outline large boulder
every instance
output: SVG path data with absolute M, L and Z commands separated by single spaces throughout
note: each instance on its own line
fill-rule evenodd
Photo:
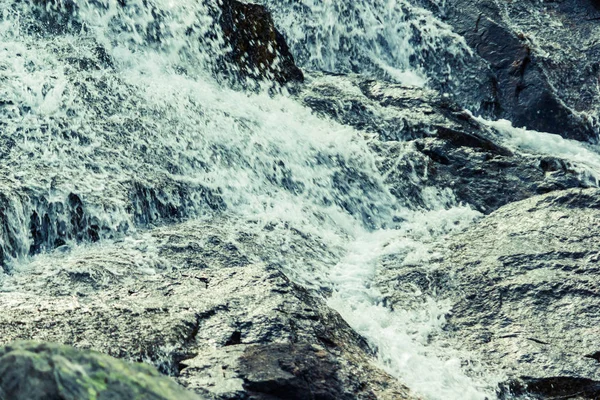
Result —
M 240 230 L 241 222 L 222 219 L 209 224 L 196 221 L 158 229 L 124 241 L 60 251 L 36 257 L 28 267 L 3 280 L 0 303 L 5 311 L 0 317 L 0 342 L 7 343 L 22 339 L 57 342 L 85 349 L 93 349 L 122 359 L 152 363 L 190 389 L 205 397 L 216 399 L 395 399 L 412 398 L 408 391 L 395 379 L 374 365 L 374 357 L 367 343 L 320 299 L 292 283 L 273 265 L 256 261 L 256 255 L 268 248 L 267 243 L 259 244 L 251 233 Z M 307 257 L 321 247 L 297 231 L 294 241 L 298 257 Z M 280 253 L 281 243 L 274 239 L 272 253 Z M 268 237 L 273 230 L 272 226 L 260 233 Z M 314 254 L 314 258 L 327 258 L 326 254 Z
M 53 400 L 99 400 L 122 399 L 183 400 L 199 399 L 196 395 L 183 389 L 172 380 L 161 375 L 152 367 L 146 364 L 134 364 L 115 359 L 109 356 L 92 351 L 81 351 L 68 346 L 54 344 L 29 342 L 12 343 L 0 348 L 0 399 Z
M 402 265 L 398 260 L 387 262 L 379 282 L 387 294 L 390 308 L 421 307 L 427 297 L 436 295 L 453 303 L 444 332 L 433 340 L 478 354 L 482 363 L 507 379 L 506 392 L 536 398 L 573 398 L 596 399 L 600 396 L 600 379 L 599 356 L 600 292 L 598 287 L 599 261 L 597 238 L 600 233 L 600 191 L 596 189 L 574 189 L 539 196 L 504 206 L 462 233 L 454 235 L 436 247 L 436 254 L 425 264 Z
M 595 142 L 598 138 L 596 110 L 600 101 L 598 90 L 598 58 L 600 50 L 596 39 L 600 31 L 597 20 L 600 16 L 600 10 L 593 1 L 570 0 L 554 2 L 532 0 L 515 2 L 491 0 L 459 0 L 450 4 L 425 0 L 421 2 L 463 37 L 472 50 L 489 66 L 477 72 L 481 76 L 489 76 L 488 94 L 495 99 L 494 116 L 511 120 L 516 126 L 559 134 L 568 138 Z M 470 97 L 480 97 L 481 93 L 466 93 L 459 88 L 471 85 L 469 75 L 458 74 L 457 88 L 460 92 L 459 100 L 468 103 Z

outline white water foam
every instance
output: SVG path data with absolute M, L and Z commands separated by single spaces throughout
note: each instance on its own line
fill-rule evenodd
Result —
M 299 64 L 305 68 L 335 72 L 374 73 L 407 85 L 422 86 L 428 81 L 423 67 L 425 53 L 445 54 L 449 58 L 460 59 L 463 55 L 472 53 L 463 38 L 453 33 L 451 28 L 438 20 L 428 11 L 405 0 L 383 0 L 351 2 L 340 0 L 264 0 L 260 2 L 266 4 L 273 12 L 277 25 L 285 34 L 288 42 Z M 451 68 L 447 66 L 450 79 L 452 74 Z
M 498 138 L 504 145 L 512 150 L 525 154 L 546 155 L 560 158 L 570 163 L 571 167 L 578 172 L 583 181 L 587 181 L 591 186 L 598 186 L 600 183 L 600 146 L 586 143 L 561 137 L 560 135 L 514 127 L 510 121 L 501 119 L 494 121 L 487 120 L 480 117 L 475 117 L 479 122 L 496 130 L 499 134 Z
M 504 377 L 497 375 L 490 375 L 467 354 L 458 354 L 449 349 L 438 348 L 430 342 L 430 336 L 440 331 L 445 326 L 445 318 L 452 304 L 429 297 L 421 309 L 396 309 L 392 311 L 384 305 L 382 295 L 373 283 L 379 267 L 381 258 L 387 255 L 403 254 L 402 266 L 430 260 L 436 255 L 429 243 L 441 234 L 463 229 L 480 215 L 469 208 L 456 208 L 427 212 L 416 212 L 407 216 L 406 223 L 397 230 L 382 230 L 359 234 L 349 245 L 345 256 L 331 271 L 331 279 L 334 285 L 334 293 L 327 303 L 333 308 L 376 348 L 381 366 L 416 392 L 428 399 L 451 399 L 482 400 L 496 397 L 495 390 Z M 461 364 L 466 361 L 474 367 L 469 375 L 462 373 Z

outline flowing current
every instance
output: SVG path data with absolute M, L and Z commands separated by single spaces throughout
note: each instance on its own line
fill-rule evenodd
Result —
M 427 56 L 436 54 L 444 65 L 435 72 L 447 80 L 452 78 L 452 65 L 455 60 L 460 64 L 470 52 L 463 38 L 452 32 L 450 28 L 436 19 L 431 13 L 407 0 L 383 0 L 352 2 L 345 2 L 333 0 L 263 0 L 273 11 L 278 26 L 284 30 L 298 62 L 307 68 L 343 73 L 354 72 L 380 76 L 407 84 L 422 86 L 427 80 L 427 73 L 422 65 L 435 61 Z M 433 0 L 435 4 L 443 8 L 445 1 Z
M 117 0 L 58 1 L 37 5 L 29 1 L 5 1 L 0 4 L 0 193 L 0 253 L 5 273 L 17 273 L 34 255 L 61 247 L 117 239 L 150 227 L 184 219 L 222 217 L 235 221 L 227 228 L 263 234 L 265 225 L 273 227 L 265 240 L 273 250 L 259 257 L 277 262 L 294 281 L 320 293 L 332 293 L 327 302 L 377 349 L 380 365 L 426 399 L 493 399 L 501 377 L 483 369 L 472 356 L 429 344 L 429 337 L 442 328 L 450 305 L 432 298 L 421 310 L 389 310 L 381 304 L 382 296 L 372 283 L 382 257 L 395 256 L 405 264 L 435 256 L 430 244 L 438 237 L 464 227 L 481 215 L 456 203 L 448 208 L 447 194 L 432 195 L 426 210 L 408 208 L 390 193 L 377 166 L 378 156 L 368 147 L 373 138 L 351 128 L 316 116 L 287 94 L 246 93 L 229 89 L 211 76 L 213 59 L 226 50 L 214 20 L 215 3 L 186 0 L 132 0 L 124 6 Z M 418 65 L 422 48 L 447 48 L 454 58 L 465 52 L 462 42 L 426 12 L 403 1 L 346 2 L 305 0 L 300 2 L 268 1 L 302 67 L 332 71 L 383 74 L 403 82 L 423 86 L 428 79 Z M 330 256 L 316 260 L 293 256 L 290 227 L 324 244 Z M 410 39 L 420 36 L 421 49 Z M 528 151 L 543 152 L 553 149 L 536 148 Z M 515 149 L 529 144 L 513 142 Z M 504 126 L 508 138 L 512 128 Z

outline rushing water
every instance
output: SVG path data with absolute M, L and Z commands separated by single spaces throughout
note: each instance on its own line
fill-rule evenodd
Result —
M 306 68 L 337 72 L 362 72 L 384 76 L 406 84 L 423 85 L 427 81 L 427 72 L 422 64 L 433 61 L 427 55 L 444 53 L 440 63 L 448 63 L 450 59 L 462 60 L 470 51 L 461 37 L 453 33 L 450 28 L 433 17 L 431 13 L 405 0 L 381 0 L 358 2 L 352 2 L 333 0 L 266 0 L 262 1 L 274 12 L 277 24 L 284 32 L 300 64 Z M 446 78 L 452 74 L 451 67 L 448 65 L 437 70 L 437 74 L 447 74 Z
M 377 157 L 368 146 L 369 138 L 348 127 L 318 117 L 286 95 L 248 94 L 226 88 L 210 76 L 211 63 L 225 48 L 213 20 L 215 4 L 185 0 L 128 1 L 124 8 L 117 0 L 80 0 L 74 15 L 67 1 L 57 1 L 44 7 L 21 1 L 0 3 L 0 187 L 1 215 L 0 246 L 6 272 L 16 263 L 27 263 L 29 256 L 61 246 L 121 237 L 140 229 L 169 221 L 223 214 L 237 221 L 230 229 L 253 230 L 271 223 L 283 223 L 319 239 L 331 252 L 331 260 L 311 263 L 280 262 L 285 272 L 297 282 L 313 289 L 328 288 L 333 294 L 328 302 L 378 349 L 381 365 L 427 399 L 491 399 L 500 378 L 477 368 L 465 373 L 459 364 L 470 356 L 428 345 L 428 337 L 443 326 L 448 305 L 431 299 L 423 310 L 391 312 L 380 304 L 381 295 L 371 284 L 381 256 L 402 254 L 404 260 L 425 259 L 433 254 L 429 246 L 434 238 L 467 225 L 480 215 L 466 207 L 441 208 L 434 197 L 428 211 L 406 209 L 389 193 L 377 168 Z M 428 14 L 404 1 L 378 1 L 361 3 L 305 0 L 270 2 L 302 65 L 318 69 L 372 73 L 377 69 L 396 79 L 422 85 L 427 81 L 423 71 L 415 67 L 424 48 L 445 47 L 457 57 L 464 49 L 461 42 Z M 286 230 L 274 231 L 285 254 Z M 346 16 L 344 26 L 335 20 L 337 14 Z M 306 23 L 292 26 L 300 14 Z M 417 33 L 422 47 L 414 46 Z
M 414 86 L 430 86 L 451 96 L 463 106 L 488 116 L 483 102 L 489 101 L 485 95 L 487 84 L 485 76 L 480 73 L 487 68 L 467 45 L 463 37 L 453 32 L 451 28 L 422 6 L 426 4 L 442 13 L 446 6 L 446 0 L 381 0 L 359 1 L 329 0 L 259 0 L 272 11 L 278 27 L 283 31 L 299 65 L 307 69 L 343 73 L 357 73 Z

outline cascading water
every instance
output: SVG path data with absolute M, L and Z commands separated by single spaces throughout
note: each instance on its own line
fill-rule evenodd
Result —
M 495 397 L 495 386 L 502 379 L 474 366 L 467 372 L 456 365 L 470 356 L 428 345 L 428 337 L 443 326 L 447 305 L 432 298 L 425 310 L 391 312 L 380 304 L 381 294 L 370 284 L 382 256 L 400 254 L 404 260 L 428 258 L 435 252 L 428 246 L 434 238 L 465 226 L 480 214 L 460 205 L 444 210 L 432 198 L 431 211 L 408 209 L 390 194 L 377 167 L 377 155 L 368 147 L 369 138 L 352 129 L 318 117 L 284 93 L 274 97 L 266 93 L 247 94 L 224 87 L 210 75 L 212 60 L 226 50 L 213 18 L 217 4 L 184 0 L 127 1 L 125 6 L 117 0 L 84 0 L 47 2 L 3 2 L 0 6 L 0 192 L 1 209 L 0 249 L 7 274 L 37 253 L 84 242 L 117 238 L 143 228 L 179 219 L 223 215 L 236 221 L 230 228 L 263 234 L 262 227 L 269 225 L 291 227 L 319 240 L 330 252 L 330 258 L 300 262 L 287 259 L 288 229 L 277 229 L 261 240 L 276 242 L 273 252 L 260 256 L 277 262 L 295 282 L 318 291 L 324 289 L 333 293 L 328 302 L 377 349 L 383 367 L 428 399 L 482 399 Z M 424 48 L 445 47 L 457 57 L 463 49 L 461 42 L 428 14 L 419 12 L 407 2 L 346 3 L 306 1 L 302 2 L 270 2 L 303 66 L 336 71 L 381 71 L 400 80 L 424 85 L 424 72 L 412 68 Z M 290 20 L 299 18 L 288 10 L 304 15 L 306 23 L 294 29 Z M 332 10 L 346 18 L 342 27 Z M 414 47 L 417 33 L 423 47 Z
M 411 83 L 419 83 L 418 77 L 415 73 L 422 65 L 428 52 L 445 51 L 457 57 L 471 53 L 461 37 L 453 33 L 451 29 L 433 17 L 431 13 L 405 0 L 379 0 L 371 2 L 345 2 L 333 0 L 321 1 L 310 0 L 298 1 L 263 1 L 273 10 L 279 26 L 284 30 L 300 64 L 308 68 L 337 72 L 375 72 L 379 70 L 392 78 L 402 79 L 416 79 Z
M 310 70 L 317 70 L 338 73 L 360 73 L 413 86 L 429 85 L 443 92 L 454 95 L 462 105 L 486 115 L 486 110 L 480 108 L 487 99 L 473 96 L 486 85 L 485 77 L 478 76 L 476 67 L 480 62 L 463 38 L 423 7 L 423 3 L 436 6 L 442 13 L 446 6 L 446 1 L 398 0 L 383 0 L 352 2 L 337 0 L 261 0 L 273 13 L 278 26 L 284 33 L 300 66 Z M 469 92 L 469 97 L 460 95 Z

